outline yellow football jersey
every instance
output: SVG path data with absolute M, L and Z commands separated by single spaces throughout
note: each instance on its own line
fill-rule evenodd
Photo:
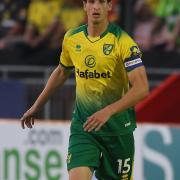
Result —
M 73 119 L 78 120 L 84 123 L 89 116 L 108 105 L 120 99 L 128 91 L 130 87 L 128 79 L 127 72 L 132 70 L 138 66 L 142 66 L 141 53 L 135 42 L 118 26 L 112 23 L 109 23 L 107 30 L 98 37 L 94 38 L 89 37 L 87 31 L 87 25 L 84 25 L 78 28 L 69 30 L 66 34 L 64 38 L 60 60 L 60 64 L 65 68 L 74 68 L 76 79 L 76 98 L 75 109 L 73 113 Z M 130 108 L 122 112 L 116 114 L 111 117 L 98 133 L 103 134 L 122 134 L 133 131 L 136 126 L 134 108 Z

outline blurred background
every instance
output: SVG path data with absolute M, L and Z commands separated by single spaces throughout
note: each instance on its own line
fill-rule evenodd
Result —
M 59 59 L 61 51 L 61 46 L 64 34 L 70 28 L 76 27 L 82 24 L 86 23 L 86 15 L 83 10 L 81 0 L 0 0 L 0 130 L 0 180 L 19 180 L 32 179 L 36 180 L 57 179 L 67 180 L 67 174 L 65 164 L 65 157 L 68 139 L 69 129 L 69 122 L 73 108 L 75 97 L 75 83 L 73 75 L 66 83 L 64 87 L 57 92 L 38 114 L 38 117 L 41 121 L 34 130 L 21 131 L 18 120 L 23 114 L 33 103 L 43 88 L 55 66 L 59 65 Z M 133 37 L 138 44 L 143 53 L 143 62 L 146 67 L 150 86 L 150 96 L 136 106 L 138 127 L 139 127 L 135 134 L 137 146 L 136 151 L 135 180 L 180 180 L 180 174 L 178 168 L 180 165 L 180 157 L 178 153 L 180 149 L 179 141 L 180 133 L 179 125 L 180 121 L 180 21 L 180 0 L 112 0 L 113 4 L 113 9 L 109 15 L 110 20 L 118 24 Z M 59 169 L 62 169 L 59 175 Z

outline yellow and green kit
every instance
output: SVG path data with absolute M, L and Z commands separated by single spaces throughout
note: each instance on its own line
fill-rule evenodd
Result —
M 120 177 L 126 177 L 121 180 L 130 180 L 134 154 L 134 145 L 133 132 L 136 127 L 134 107 L 129 108 L 110 117 L 110 118 L 98 132 L 93 131 L 90 133 L 84 132 L 83 125 L 89 116 L 105 107 L 106 106 L 119 100 L 127 93 L 131 86 L 128 79 L 128 73 L 139 66 L 143 66 L 141 58 L 141 53 L 137 45 L 126 32 L 125 32 L 118 26 L 110 22 L 106 30 L 99 37 L 88 37 L 87 24 L 74 29 L 69 30 L 66 34 L 64 38 L 60 60 L 60 64 L 66 69 L 74 69 L 76 80 L 76 95 L 75 108 L 73 114 L 71 126 L 71 133 L 69 145 L 68 165 L 68 169 L 81 166 L 88 166 L 96 169 L 98 178 L 104 180 L 108 176 L 107 180 L 113 179 L 120 179 Z M 109 172 L 110 176 L 104 175 L 100 171 L 103 162 L 113 167 L 111 172 Z M 113 147 L 118 149 L 114 149 L 114 158 L 111 158 Z M 111 146 L 108 152 L 104 152 Z M 127 135 L 127 142 L 124 142 L 126 138 Z M 105 161 L 100 159 L 107 158 Z M 125 175 L 121 173 L 126 171 Z M 91 161 L 88 159 L 92 156 Z M 85 138 L 88 141 L 85 143 Z M 113 162 L 109 161 L 115 161 L 113 166 Z

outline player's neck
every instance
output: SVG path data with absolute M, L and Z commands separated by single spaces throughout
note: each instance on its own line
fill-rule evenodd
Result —
M 104 22 L 96 24 L 94 24 L 90 22 L 88 22 L 88 28 L 87 26 L 88 35 L 92 37 L 96 37 L 101 35 L 107 28 L 109 23 L 109 21 L 104 21 Z

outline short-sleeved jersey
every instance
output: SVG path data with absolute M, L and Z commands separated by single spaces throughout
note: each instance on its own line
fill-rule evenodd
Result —
M 110 104 L 117 101 L 125 95 L 130 88 L 127 73 L 137 67 L 142 65 L 141 54 L 135 42 L 118 26 L 110 22 L 107 29 L 100 37 L 94 38 L 89 38 L 87 31 L 87 24 L 67 32 L 64 38 L 60 60 L 60 64 L 65 68 L 74 68 L 76 80 L 76 96 L 75 109 L 73 113 L 73 119 L 84 123 L 89 116 Z M 133 131 L 136 127 L 134 107 L 126 109 L 125 111 L 113 115 L 103 126 L 100 131 L 94 132 L 105 135 L 124 134 Z

